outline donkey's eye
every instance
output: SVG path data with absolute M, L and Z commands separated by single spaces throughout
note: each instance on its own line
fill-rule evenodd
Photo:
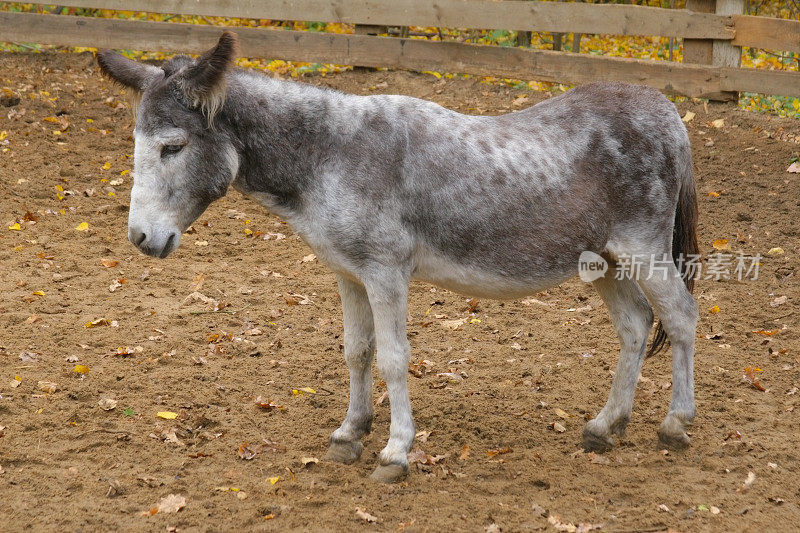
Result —
M 176 154 L 182 150 L 185 145 L 176 144 L 174 145 L 167 145 L 163 146 L 161 153 L 162 157 L 170 155 Z

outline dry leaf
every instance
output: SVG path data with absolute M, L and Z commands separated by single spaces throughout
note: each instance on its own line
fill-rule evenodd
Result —
M 102 259 L 101 262 L 102 266 L 106 267 L 107 268 L 112 268 L 118 265 L 119 261 L 118 260 Z
M 749 382 L 753 387 L 761 391 L 765 391 L 766 390 L 760 382 L 759 373 L 763 372 L 763 370 L 757 367 L 749 366 L 745 368 L 743 377 L 745 381 Z
M 571 416 L 566 412 L 561 409 L 555 407 L 554 411 L 557 416 L 563 419 L 568 420 Z
M 558 422 L 554 422 L 552 425 L 553 430 L 557 432 L 562 433 L 566 431 L 566 428 L 562 424 Z
M 378 521 L 377 517 L 374 516 L 366 512 L 363 508 L 357 507 L 355 511 L 357 516 L 361 519 L 369 523 L 374 523 Z
M 258 454 L 260 450 L 255 447 L 249 447 L 249 442 L 243 442 L 239 447 L 237 452 L 239 457 L 244 460 L 251 460 L 255 458 Z
M 161 412 L 157 412 L 156 416 L 163 419 L 172 420 L 177 418 L 178 417 L 177 413 L 165 411 Z
M 771 256 L 778 255 L 782 255 L 786 252 L 780 247 L 775 247 L 770 249 L 767 253 L 767 254 Z
M 787 172 L 792 173 L 800 173 L 800 164 L 796 161 L 795 161 L 787 168 Z
M 314 254 L 310 254 L 305 256 L 301 259 L 302 264 L 303 263 L 312 262 L 316 260 L 317 258 L 318 257 Z
M 469 459 L 470 455 L 470 449 L 469 445 L 463 445 L 460 451 L 459 460 L 460 460 L 464 461 Z
M 316 464 L 319 463 L 319 459 L 315 457 L 303 457 L 301 460 L 303 467 L 307 467 L 312 464 Z
M 487 450 L 487 456 L 492 457 L 497 455 L 501 455 L 506 454 L 513 452 L 513 450 L 509 447 L 503 447 L 503 448 Z
M 687 111 L 683 117 L 682 118 L 683 123 L 687 123 L 691 121 L 695 118 L 696 114 L 695 113 L 691 111 Z
M 770 302 L 770 306 L 773 307 L 777 307 L 784 304 L 787 300 L 787 296 L 783 295 L 774 299 L 774 300 Z
M 756 479 L 756 475 L 751 471 L 749 471 L 746 479 L 742 485 L 737 489 L 737 492 L 744 492 L 748 490 L 752 486 Z
M 725 123 L 724 119 L 718 119 L 711 122 L 711 125 L 715 128 L 719 129 L 724 127 Z
M 22 363 L 36 363 L 38 360 L 39 354 L 25 351 L 20 353 L 19 357 Z
M 117 400 L 109 398 L 104 398 L 99 400 L 98 404 L 103 410 L 108 411 L 113 410 L 117 405 Z
M 45 381 L 38 381 L 37 385 L 38 389 L 43 392 L 51 394 L 55 392 L 58 387 L 55 382 Z
M 727 239 L 716 239 L 712 244 L 713 248 L 718 251 L 731 251 L 731 246 Z
M 175 513 L 181 510 L 186 504 L 186 498 L 179 494 L 170 494 L 162 498 L 159 502 L 157 508 L 157 513 Z

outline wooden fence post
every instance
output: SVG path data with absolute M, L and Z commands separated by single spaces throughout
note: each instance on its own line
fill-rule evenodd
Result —
M 731 67 L 738 68 L 741 63 L 741 47 L 733 46 L 730 42 L 718 40 L 690 39 L 684 39 L 683 63 L 709 65 L 717 67 Z M 687 0 L 686 8 L 691 11 L 728 15 L 741 14 L 745 13 L 745 0 Z M 738 100 L 738 92 L 726 92 L 703 95 L 709 99 L 724 101 Z

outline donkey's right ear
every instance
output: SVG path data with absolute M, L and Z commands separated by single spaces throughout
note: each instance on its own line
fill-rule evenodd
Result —
M 155 66 L 137 62 L 129 59 L 118 53 L 110 50 L 102 50 L 97 53 L 97 61 L 102 73 L 108 77 L 126 87 L 142 92 L 150 80 L 154 77 L 159 75 L 163 75 L 163 71 Z

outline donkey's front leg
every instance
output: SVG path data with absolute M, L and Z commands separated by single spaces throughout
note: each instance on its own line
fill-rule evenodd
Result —
M 342 277 L 337 277 L 343 312 L 344 340 L 344 354 L 350 376 L 350 393 L 349 404 L 346 416 L 340 427 L 331 434 L 329 449 L 324 459 L 348 464 L 352 463 L 359 458 L 363 450 L 363 445 L 360 441 L 361 437 L 370 431 L 373 417 L 371 365 L 375 348 L 375 342 L 372 312 L 366 292 L 363 286 Z
M 386 483 L 391 483 L 403 479 L 408 471 L 408 462 L 407 455 L 412 445 L 415 434 L 407 383 L 408 366 L 410 355 L 410 347 L 406 332 L 406 323 L 408 288 L 408 277 L 400 275 L 387 276 L 366 284 L 374 319 L 377 345 L 377 363 L 379 371 L 387 385 L 391 412 L 390 437 L 386 447 L 382 451 L 379 458 L 379 465 L 371 476 L 373 480 Z

